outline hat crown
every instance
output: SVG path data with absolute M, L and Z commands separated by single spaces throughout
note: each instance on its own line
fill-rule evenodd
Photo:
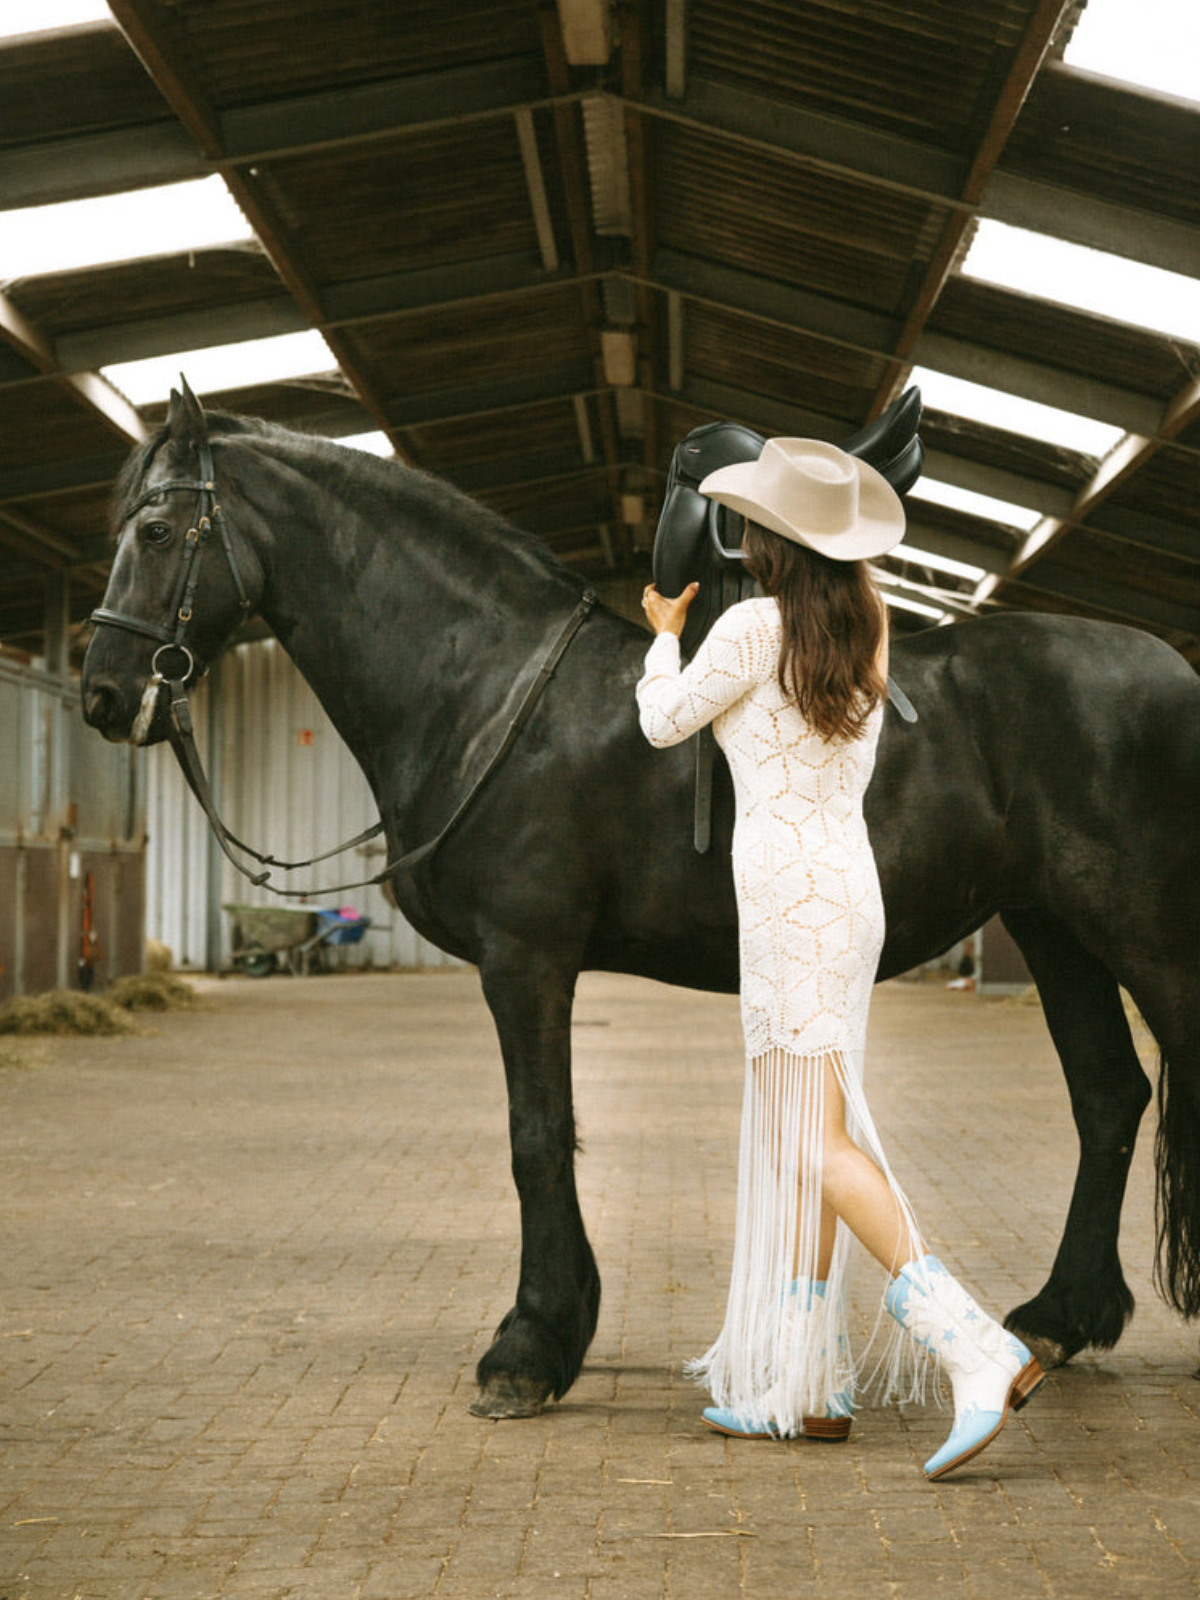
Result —
M 770 439 L 764 446 L 760 462 L 764 475 L 763 481 L 771 507 L 800 526 L 819 533 L 833 534 L 850 530 L 857 520 L 859 508 L 859 477 L 850 458 L 837 447 L 820 442 L 791 439 Z
M 883 475 L 866 462 L 822 440 L 775 438 L 767 440 L 757 458 L 720 467 L 700 482 L 699 491 L 775 533 L 838 560 L 870 559 L 894 547 L 903 536 L 905 519 L 901 501 Z

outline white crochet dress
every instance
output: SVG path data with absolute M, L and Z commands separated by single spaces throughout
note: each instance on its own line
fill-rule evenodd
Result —
M 691 1369 L 708 1383 L 716 1403 L 786 1436 L 800 1433 L 803 1417 L 841 1413 L 853 1393 L 856 1375 L 844 1324 L 848 1233 L 840 1223 L 825 1286 L 812 1289 L 817 1258 L 821 1184 L 821 1131 L 828 1083 L 840 1085 L 850 1133 L 884 1170 L 917 1237 L 915 1220 L 885 1161 L 861 1088 L 869 1002 L 885 930 L 881 894 L 862 809 L 882 722 L 883 706 L 874 709 L 861 739 L 829 742 L 811 729 L 777 683 L 782 621 L 775 600 L 761 597 L 737 604 L 719 617 L 691 663 L 681 671 L 679 639 L 664 632 L 651 645 L 637 693 L 642 731 L 659 748 L 683 741 L 710 722 L 730 765 L 736 798 L 733 862 L 739 917 L 741 1009 L 747 1051 L 735 1248 L 725 1323 L 717 1342 Z M 917 1368 L 901 1374 L 905 1347 L 896 1339 L 884 1358 L 888 1390 L 920 1388 Z

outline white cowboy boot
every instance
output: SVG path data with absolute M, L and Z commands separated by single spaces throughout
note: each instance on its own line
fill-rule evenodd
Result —
M 854 1415 L 853 1376 L 846 1387 L 831 1395 L 820 1414 L 802 1417 L 802 1432 L 805 1437 L 831 1442 L 840 1442 L 848 1439 Z M 781 1438 L 779 1427 L 769 1419 L 755 1415 L 742 1415 L 729 1408 L 712 1406 L 704 1409 L 703 1420 L 713 1430 L 735 1438 Z M 815 1300 L 824 1301 L 826 1293 L 825 1281 L 797 1278 L 789 1288 L 783 1316 L 792 1319 L 813 1314 Z M 845 1333 L 838 1332 L 837 1349 L 841 1364 L 849 1369 L 849 1356 Z
M 831 1442 L 843 1442 L 849 1437 L 855 1411 L 854 1400 L 854 1381 L 845 1329 L 839 1329 L 836 1336 L 836 1348 L 839 1365 L 847 1375 L 846 1386 L 829 1396 L 820 1415 L 805 1415 L 802 1420 L 804 1437 Z M 827 1284 L 822 1280 L 809 1280 L 798 1277 L 792 1287 L 793 1302 L 798 1306 L 803 1302 L 811 1312 L 815 1300 L 825 1301 Z
M 940 1478 L 978 1454 L 1000 1430 L 1010 1410 L 1020 1409 L 1045 1379 L 1043 1371 L 1026 1346 L 987 1315 L 935 1256 L 925 1256 L 904 1266 L 887 1291 L 887 1310 L 919 1344 L 935 1352 L 950 1373 L 955 1407 L 955 1425 L 942 1447 L 924 1465 L 928 1478 Z

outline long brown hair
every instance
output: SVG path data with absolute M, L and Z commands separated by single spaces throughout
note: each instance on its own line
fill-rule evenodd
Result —
M 886 684 L 877 662 L 886 626 L 885 609 L 865 561 L 835 561 L 746 519 L 744 543 L 747 567 L 767 595 L 776 598 L 782 617 L 783 639 L 778 669 L 779 686 L 795 703 L 808 724 L 828 740 L 859 738 L 872 708 L 886 695 Z

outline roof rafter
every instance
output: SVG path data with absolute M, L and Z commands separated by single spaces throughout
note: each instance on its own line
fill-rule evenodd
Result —
M 1064 18 L 1069 14 L 1076 0 L 1040 0 L 1002 87 L 958 195 L 965 207 L 948 217 L 893 351 L 894 359 L 874 401 L 872 415 L 881 412 L 906 380 L 907 367 L 931 313 L 952 270 L 974 214 L 1044 58 Z
M 109 431 L 128 443 L 136 442 L 145 436 L 145 428 L 136 410 L 105 380 L 94 372 L 66 372 L 60 367 L 53 347 L 43 334 L 13 303 L 8 295 L 0 292 L 0 337 L 35 369 L 88 408 Z
M 1182 389 L 1164 409 L 1162 425 L 1154 437 L 1129 434 L 1104 461 L 1076 497 L 1067 516 L 1030 536 L 1014 560 L 1010 577 L 1023 576 L 1031 565 L 1042 560 L 1072 529 L 1081 525 L 1119 487 L 1145 466 L 1162 447 L 1172 441 L 1200 416 L 1200 378 Z
M 1124 586 L 1088 572 L 1064 569 L 1046 564 L 1022 572 L 1019 580 L 1022 587 L 1108 614 L 1113 619 L 1186 635 L 1194 635 L 1196 630 L 1196 608 L 1162 596 Z
M 171 23 L 146 0 L 109 0 L 114 16 L 166 99 L 207 158 L 220 170 L 286 288 L 313 326 L 320 324 L 321 306 L 315 283 L 296 257 L 286 233 L 261 198 L 251 170 L 244 171 L 228 159 L 223 147 L 221 120 L 199 86 L 188 65 L 185 43 Z M 380 427 L 387 427 L 383 403 L 336 334 L 326 334 L 335 357 L 346 378 Z M 156 32 L 155 21 L 163 32 Z

